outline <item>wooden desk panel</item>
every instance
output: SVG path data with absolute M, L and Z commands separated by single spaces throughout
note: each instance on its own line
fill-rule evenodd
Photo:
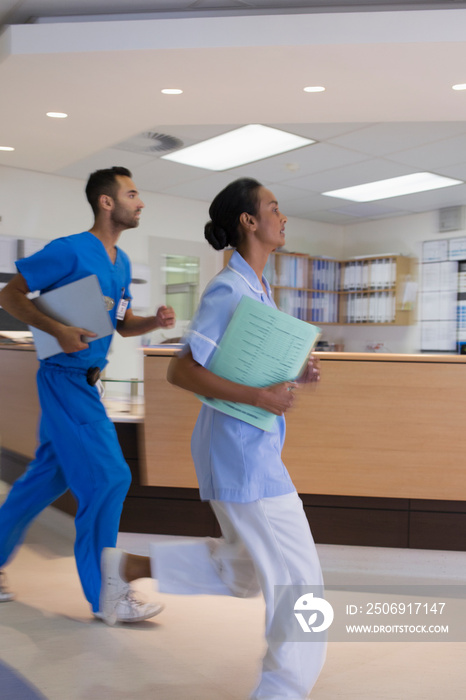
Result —
M 151 486 L 189 487 L 194 488 L 198 486 L 190 450 L 191 434 L 201 406 L 200 401 L 193 395 L 168 383 L 166 375 L 170 357 L 146 357 L 144 361 L 144 386 L 145 400 L 144 447 L 143 453 L 145 457 L 141 471 L 141 484 Z
M 300 390 L 296 408 L 287 415 L 287 437 L 283 456 L 298 492 L 329 495 L 458 500 L 466 499 L 466 362 L 458 357 L 403 356 L 329 355 L 321 354 L 322 380 L 316 390 L 306 386 Z M 165 379 L 169 358 L 150 356 L 145 358 L 145 391 L 146 409 L 145 432 L 146 462 L 144 484 L 157 486 L 197 487 L 190 454 L 190 437 L 200 406 L 193 396 L 168 384 Z
M 466 364 L 440 363 L 338 361 L 322 360 L 322 382 L 315 392 L 305 388 L 301 393 L 298 408 L 288 415 L 284 458 L 298 491 L 305 493 L 399 498 L 442 499 L 453 500 L 466 499 Z
M 39 405 L 36 384 L 36 376 L 38 363 L 34 349 L 22 350 L 8 347 L 0 349 L 0 446 L 30 458 L 34 456 L 36 445 L 37 426 L 39 413 Z

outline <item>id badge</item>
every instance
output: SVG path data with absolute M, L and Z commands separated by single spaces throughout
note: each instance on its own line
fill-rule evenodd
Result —
M 117 320 L 121 321 L 124 320 L 129 301 L 126 299 L 122 298 L 119 302 L 117 309 L 116 316 Z

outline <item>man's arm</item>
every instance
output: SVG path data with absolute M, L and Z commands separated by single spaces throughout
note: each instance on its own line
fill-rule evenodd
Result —
M 89 348 L 88 344 L 82 340 L 82 336 L 96 337 L 96 334 L 81 328 L 67 326 L 51 318 L 39 310 L 26 295 L 30 292 L 24 276 L 19 273 L 0 291 L 0 305 L 10 314 L 22 322 L 35 327 L 52 335 L 56 338 L 65 353 L 75 352 Z
M 117 331 L 124 337 L 130 337 L 145 334 L 160 328 L 172 328 L 175 324 L 175 311 L 170 307 L 160 306 L 155 316 L 144 317 L 134 315 L 131 309 L 127 309 L 124 319 L 117 324 Z

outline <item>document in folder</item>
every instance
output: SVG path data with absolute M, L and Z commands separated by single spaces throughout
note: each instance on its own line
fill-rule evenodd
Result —
M 240 384 L 261 387 L 297 379 L 307 363 L 307 359 L 320 334 L 319 328 L 248 297 L 243 297 L 235 311 L 224 335 L 209 364 L 208 369 L 217 375 Z M 251 424 L 265 431 L 271 431 L 276 416 L 268 411 L 249 405 L 199 397 L 206 404 L 222 412 Z
M 32 300 L 36 307 L 45 314 L 66 325 L 83 328 L 97 334 L 96 338 L 85 337 L 86 342 L 91 342 L 99 338 L 112 334 L 114 329 L 106 306 L 98 279 L 96 275 L 91 275 L 40 295 Z M 37 355 L 40 360 L 64 352 L 55 337 L 34 327 L 30 327 L 34 339 Z

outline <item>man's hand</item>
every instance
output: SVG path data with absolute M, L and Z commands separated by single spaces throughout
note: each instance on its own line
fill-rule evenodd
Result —
M 272 385 L 259 390 L 259 397 L 256 406 L 264 409 L 276 415 L 282 415 L 293 406 L 294 398 L 294 391 L 297 387 L 296 382 L 283 382 L 283 383 Z
M 156 321 L 159 328 L 170 328 L 174 327 L 175 323 L 175 312 L 173 308 L 165 306 L 160 306 L 157 311 L 156 316 Z
M 97 337 L 97 334 L 82 328 L 67 326 L 63 326 L 55 335 L 63 351 L 67 353 L 77 352 L 88 348 L 90 346 L 84 341 L 84 337 Z

